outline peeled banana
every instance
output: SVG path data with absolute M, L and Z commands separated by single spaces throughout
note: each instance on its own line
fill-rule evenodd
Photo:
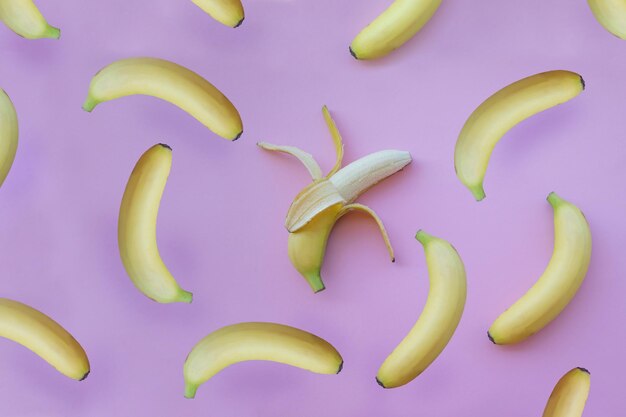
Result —
M 494 344 L 511 344 L 520 342 L 539 331 L 556 318 L 574 297 L 586 276 L 591 256 L 592 244 L 590 228 L 583 213 L 574 205 L 559 197 L 553 192 L 546 198 L 554 210 L 555 239 L 552 257 L 545 271 L 529 291 L 497 318 L 488 331 L 488 336 Z
M 171 167 L 172 153 L 170 146 L 163 144 L 159 144 L 150 148 L 142 155 L 132 172 L 122 199 L 119 216 L 118 229 L 118 244 L 122 262 L 129 276 L 136 287 L 149 298 L 161 303 L 185 302 L 192 303 L 192 293 L 184 290 L 180 287 L 163 262 L 159 253 L 156 240 L 156 226 L 158 211 L 161 199 Z
M 590 374 L 587 369 L 578 367 L 571 370 L 560 379 L 554 388 L 550 396 L 547 404 L 544 410 L 543 417 L 581 417 L 589 394 L 590 386 Z
M 237 140 L 243 132 L 242 122 L 239 113 L 232 103 L 215 87 L 199 75 L 186 68 L 172 62 L 155 58 L 130 58 L 117 61 L 100 70 L 93 78 L 90 85 L 87 99 L 82 108 L 90 113 L 99 103 L 135 94 L 152 96 L 165 100 L 177 106 L 194 117 L 217 135 L 229 140 Z
M 32 0 L 0 0 L 0 21 L 3 21 L 12 31 L 21 36 L 28 39 L 36 39 L 47 38 L 56 39 L 60 38 L 60 31 L 59 29 L 49 25 Z
M 193 0 L 191 1 L 220 23 L 235 28 L 239 27 L 243 22 L 245 16 L 243 6 L 240 0 Z
M 472 113 L 460 132 L 455 149 L 455 169 L 458 177 L 465 186 L 470 190 L 477 201 L 481 200 L 486 196 L 483 187 L 483 181 L 491 155 L 496 145 L 503 135 L 520 122 L 535 114 L 574 98 L 584 90 L 585 86 L 583 78 L 574 72 L 559 70 L 536 74 L 518 81 L 500 90 L 487 99 Z
M 336 155 L 336 163 L 332 170 L 324 177 L 319 166 L 310 154 L 294 147 L 274 145 L 262 142 L 257 145 L 266 150 L 282 152 L 296 157 L 306 166 L 314 181 L 299 193 L 290 206 L 285 223 L 286 228 L 290 233 L 288 241 L 288 254 L 293 265 L 307 281 L 315 293 L 325 289 L 320 273 L 328 238 L 334 225 L 339 218 L 351 211 L 359 211 L 369 215 L 375 220 L 380 229 L 392 262 L 396 259 L 383 223 L 374 211 L 368 207 L 354 202 L 357 197 L 379 182 L 402 169 L 411 162 L 411 155 L 406 151 L 388 150 L 373 153 L 341 168 L 343 156 L 343 144 L 341 136 L 326 106 L 322 110 L 335 145 Z
M 362 60 L 375 59 L 385 56 L 402 45 L 410 39 L 429 21 L 441 4 L 441 0 L 395 0 L 386 10 L 356 36 L 349 48 L 351 54 L 357 59 Z
M 453 335 L 461 318 L 464 309 L 466 298 L 466 272 L 462 261 L 455 248 L 446 241 L 419 230 L 415 238 L 424 246 L 429 273 L 430 289 L 424 310 L 415 324 L 408 334 L 385 360 L 378 372 L 376 380 L 384 388 L 392 388 L 401 386 L 410 382 L 422 373 L 439 355 L 444 349 Z
M 82 381 L 87 377 L 90 371 L 90 365 L 86 353 L 78 342 L 63 327 L 46 315 L 31 307 L 19 302 L 4 298 L 0 298 L 0 336 L 16 342 L 31 350 L 45 360 L 62 374 L 70 378 Z
M 622 39 L 626 39 L 626 2 L 623 0 L 588 0 L 588 3 L 594 15 L 600 24 L 608 31 L 614 35 Z
M 323 339 L 305 331 L 285 325 L 265 322 L 247 322 L 227 326 L 217 330 L 204 338 L 194 347 L 187 357 L 184 366 L 185 398 L 194 398 L 198 387 L 225 368 L 236 363 L 245 361 L 258 360 L 278 362 L 297 367 L 319 374 L 337 374 L 342 370 L 343 360 L 341 356 L 333 346 Z
M 4 90 L 0 89 L 0 186 L 2 185 L 8 174 L 12 166 L 16 154 L 18 142 L 18 123 L 16 111 L 10 99 Z

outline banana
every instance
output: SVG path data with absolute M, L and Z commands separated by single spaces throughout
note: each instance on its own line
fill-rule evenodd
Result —
M 396 260 L 386 231 L 382 222 L 375 212 L 368 207 L 354 202 L 361 194 L 379 182 L 399 171 L 412 161 L 410 154 L 404 151 L 388 150 L 377 152 L 364 157 L 341 169 L 343 154 L 343 142 L 335 123 L 325 105 L 322 112 L 334 142 L 336 154 L 336 162 L 331 171 L 323 178 L 321 169 L 311 155 L 295 147 L 275 145 L 263 142 L 256 144 L 263 149 L 290 154 L 300 160 L 312 176 L 313 182 L 302 190 L 296 197 L 290 207 L 284 224 L 289 232 L 288 247 L 289 258 L 296 269 L 307 281 L 315 293 L 325 289 L 320 273 L 328 238 L 337 220 L 349 212 L 359 211 L 372 217 L 378 225 L 392 261 Z
M 78 342 L 60 325 L 48 316 L 29 306 L 19 302 L 4 298 L 0 298 L 0 336 L 9 339 L 22 345 L 41 357 L 61 373 L 70 378 L 81 381 L 87 377 L 90 371 L 90 365 L 86 353 Z
M 241 118 L 236 108 L 219 90 L 202 77 L 186 68 L 172 62 L 155 58 L 129 58 L 117 61 L 100 70 L 93 78 L 90 84 L 88 96 L 83 106 L 84 110 L 91 112 L 99 103 L 131 95 L 144 95 L 153 96 L 167 101 L 177 106 L 194 117 L 212 131 L 225 139 L 236 140 L 241 136 L 243 129 Z
M 0 186 L 2 185 L 8 174 L 12 166 L 16 154 L 18 142 L 18 122 L 15 109 L 10 99 L 4 90 L 0 89 Z
M 441 0 L 395 0 L 386 10 L 356 36 L 349 48 L 350 53 L 357 59 L 362 60 L 374 59 L 385 56 L 402 45 L 410 39 L 429 21 L 441 4 Z
M 544 410 L 543 417 L 581 417 L 589 394 L 590 386 L 590 374 L 588 370 L 584 368 L 574 368 L 562 377 L 555 386 L 550 396 L 547 404 Z
M 602 26 L 608 31 L 614 35 L 622 39 L 626 39 L 626 2 L 623 0 L 588 0 L 588 3 L 595 17 Z
M 191 1 L 212 17 L 219 22 L 227 26 L 235 28 L 239 27 L 243 23 L 244 17 L 244 10 L 240 0 L 193 0 Z
M 488 336 L 494 344 L 511 344 L 520 342 L 539 331 L 559 315 L 576 294 L 586 275 L 591 257 L 592 241 L 589 226 L 583 214 L 577 207 L 561 198 L 553 192 L 546 198 L 554 210 L 555 239 L 552 257 L 545 271 L 529 291 L 497 318 L 488 331 Z
M 60 39 L 60 29 L 49 25 L 32 0 L 0 0 L 0 21 L 3 21 L 12 31 L 21 36 L 28 39 L 39 39 L 43 38 Z
M 483 182 L 489 160 L 495 146 L 504 134 L 520 122 L 535 114 L 574 98 L 584 90 L 585 84 L 581 76 L 573 72 L 558 70 L 536 74 L 518 81 L 502 89 L 491 96 L 480 105 L 470 116 L 463 127 L 458 138 L 455 149 L 455 169 L 458 177 L 465 186 L 470 190 L 477 201 L 482 200 L 485 196 L 483 188 Z
M 230 325 L 219 329 L 210 334 L 197 343 L 187 357 L 184 366 L 185 398 L 194 398 L 199 386 L 227 367 L 239 362 L 255 360 L 271 361 L 282 363 L 321 374 L 337 374 L 342 370 L 343 360 L 341 356 L 333 346 L 323 339 L 305 331 L 285 325 L 265 322 L 249 322 Z
M 378 372 L 376 380 L 383 388 L 393 388 L 407 384 L 422 373 L 442 352 L 452 337 L 459 323 L 464 309 L 466 298 L 466 274 L 463 262 L 454 247 L 446 241 L 430 235 L 422 231 L 418 231 L 416 238 L 424 247 L 429 274 L 430 289 L 424 309 L 418 320 L 408 334 L 385 360 Z
M 192 293 L 183 290 L 177 283 L 163 262 L 159 253 L 156 241 L 156 225 L 159 205 L 171 167 L 172 157 L 171 148 L 167 145 L 159 144 L 150 148 L 142 155 L 132 172 L 124 193 L 120 209 L 118 227 L 118 243 L 122 262 L 131 280 L 140 291 L 153 300 L 162 303 L 184 302 L 191 303 L 192 299 Z

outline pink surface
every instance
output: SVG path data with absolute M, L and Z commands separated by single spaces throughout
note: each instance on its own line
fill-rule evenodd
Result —
M 626 411 L 622 380 L 626 289 L 624 163 L 626 45 L 599 26 L 584 1 L 446 1 L 422 33 L 394 54 L 378 62 L 357 62 L 347 51 L 352 37 L 384 8 L 388 1 L 246 1 L 246 22 L 235 31 L 218 24 L 189 1 L 154 0 L 40 1 L 40 8 L 50 23 L 63 29 L 61 41 L 27 41 L 0 26 L 0 84 L 14 100 L 20 122 L 20 143 L 15 163 L 0 193 L 0 257 L 2 265 L 2 295 L 30 304 L 55 318 L 74 334 L 89 354 L 93 372 L 82 384 L 64 377 L 20 345 L 0 340 L 0 416 L 157 416 L 284 417 L 539 416 L 556 381 L 573 366 L 585 366 L 592 372 L 592 388 L 585 416 L 619 416 Z M 376 150 L 395 148 L 412 152 L 414 164 L 359 199 L 376 210 L 387 226 L 398 260 L 391 265 L 374 222 L 358 213 L 341 220 L 331 238 L 323 271 L 327 290 L 315 296 L 289 263 L 283 219 L 293 197 L 309 181 L 307 171 L 294 160 L 257 149 L 258 140 L 298 146 L 314 154 L 327 171 L 334 161 L 333 148 L 319 109 L 327 103 L 344 137 L 347 163 Z M 552 211 L 545 198 L 551 190 L 577 204 L 589 219 L 595 244 L 590 271 L 577 297 L 554 323 L 524 344 L 505 348 L 491 345 L 485 332 L 493 320 L 532 285 L 548 263 L 553 244 Z M 477 204 L 454 175 L 453 152 L 456 137 L 469 113 L 492 92 L 520 78 L 549 69 L 569 69 L 584 75 L 588 89 L 574 100 L 528 120 L 508 133 L 495 151 L 485 180 L 486 200 Z M 316 333 L 335 345 L 346 361 L 339 376 L 322 376 L 274 363 L 247 363 L 231 367 L 201 387 L 195 400 L 183 399 L 182 363 L 192 346 L 206 334 L 226 324 L 249 320 L 281 322 Z M 148 97 L 131 97 L 100 105 L 91 115 L 81 110 L 91 76 L 105 64 L 131 55 L 167 58 L 193 69 L 218 86 L 239 108 L 246 131 L 236 144 L 220 139 L 178 108 Z M 159 141 L 173 146 L 173 167 L 161 206 L 158 229 L 161 255 L 183 288 L 194 292 L 193 305 L 159 305 L 139 293 L 125 274 L 117 251 L 116 230 L 119 205 L 128 176 L 141 153 Z M 403 388 L 383 390 L 373 380 L 379 366 L 416 320 L 427 296 L 428 282 L 423 250 L 413 237 L 418 228 L 450 241 L 460 252 L 468 272 L 468 301 L 458 331 L 442 355 L 422 376 Z

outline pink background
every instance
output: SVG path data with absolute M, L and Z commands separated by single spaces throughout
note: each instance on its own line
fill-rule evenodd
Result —
M 388 0 L 245 1 L 246 21 L 236 31 L 220 25 L 187 0 L 40 1 L 40 8 L 50 23 L 63 29 L 61 41 L 27 41 L 0 26 L 0 84 L 14 101 L 20 119 L 20 144 L 13 168 L 0 192 L 0 247 L 2 295 L 33 305 L 59 321 L 76 336 L 89 354 L 93 373 L 82 383 L 67 379 L 18 344 L 0 341 L 0 416 L 164 416 L 277 417 L 539 416 L 557 379 L 574 366 L 585 366 L 592 372 L 592 388 L 586 412 L 587 416 L 619 416 L 626 410 L 623 392 L 626 246 L 624 177 L 626 117 L 626 42 L 613 37 L 597 23 L 584 1 L 445 1 L 425 30 L 396 53 L 377 62 L 358 62 L 347 53 L 352 37 L 388 4 Z M 289 263 L 283 219 L 293 196 L 309 182 L 307 171 L 294 160 L 257 149 L 258 140 L 298 146 L 314 154 L 326 171 L 334 161 L 333 148 L 319 109 L 327 103 L 345 139 L 346 163 L 383 148 L 409 150 L 415 162 L 358 200 L 374 208 L 386 224 L 398 259 L 391 265 L 374 222 L 360 214 L 341 220 L 331 238 L 323 271 L 327 290 L 315 296 Z M 553 243 L 552 210 L 544 199 L 551 190 L 579 205 L 590 221 L 595 244 L 590 271 L 576 299 L 552 325 L 525 343 L 510 348 L 490 344 L 485 332 L 493 320 L 532 285 L 548 263 Z M 455 139 L 470 112 L 494 91 L 524 76 L 551 69 L 569 69 L 584 75 L 588 89 L 573 101 L 535 116 L 509 132 L 494 153 L 485 184 L 487 199 L 477 204 L 455 176 L 452 162 Z M 242 321 L 276 321 L 305 329 L 326 338 L 342 353 L 346 366 L 339 376 L 322 376 L 274 363 L 245 363 L 229 368 L 201 387 L 195 400 L 183 399 L 182 363 L 193 344 L 220 326 Z M 91 115 L 81 110 L 91 76 L 108 63 L 131 55 L 167 58 L 195 70 L 217 86 L 238 106 L 246 131 L 236 144 L 222 140 L 179 109 L 150 97 L 131 97 L 100 105 Z M 118 255 L 116 229 L 119 204 L 128 176 L 141 153 L 159 141 L 173 146 L 173 167 L 161 206 L 158 229 L 161 255 L 182 287 L 194 293 L 194 304 L 160 305 L 139 294 L 125 274 Z M 468 301 L 459 329 L 442 355 L 422 376 L 403 388 L 383 390 L 373 380 L 379 365 L 412 326 L 424 305 L 428 284 L 423 250 L 413 237 L 419 227 L 455 244 L 468 272 Z

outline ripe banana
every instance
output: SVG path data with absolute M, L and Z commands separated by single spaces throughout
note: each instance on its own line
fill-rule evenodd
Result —
M 626 39 L 626 2 L 623 0 L 588 0 L 588 3 L 594 15 L 600 24 L 608 31 L 614 35 L 622 39 Z
M 10 99 L 4 90 L 0 89 L 0 186 L 2 185 L 8 174 L 12 166 L 16 153 L 18 142 L 18 123 L 15 109 Z
M 538 332 L 559 315 L 572 299 L 582 283 L 587 272 L 591 256 L 592 242 L 589 226 L 583 214 L 577 207 L 561 198 L 554 193 L 550 193 L 547 199 L 554 210 L 555 238 L 553 255 L 545 271 L 531 289 L 514 304 L 497 318 L 488 331 L 488 336 L 494 344 L 511 344 L 519 342 Z
M 193 0 L 191 1 L 220 23 L 235 28 L 239 27 L 243 23 L 244 17 L 244 10 L 240 0 Z
M 550 396 L 547 404 L 542 417 L 581 417 L 589 394 L 590 386 L 590 374 L 588 370 L 584 368 L 574 368 L 562 377 L 555 386 Z
M 424 246 L 429 273 L 430 289 L 424 310 L 415 324 L 408 334 L 386 359 L 379 370 L 376 379 L 383 388 L 393 388 L 407 384 L 422 373 L 439 355 L 445 348 L 455 331 L 461 318 L 464 309 L 466 298 L 466 272 L 462 261 L 454 247 L 445 241 L 419 230 L 415 238 Z
M 46 315 L 31 307 L 19 302 L 4 298 L 0 298 L 0 336 L 19 343 L 41 357 L 61 373 L 70 378 L 81 381 L 87 377 L 90 371 L 90 366 L 86 353 L 78 342 L 62 326 Z
M 373 59 L 385 56 L 402 45 L 410 39 L 429 21 L 441 4 L 441 0 L 395 0 L 386 10 L 356 36 L 349 48 L 351 54 L 357 59 L 362 60 Z
M 118 243 L 122 262 L 129 276 L 137 288 L 147 296 L 155 301 L 162 303 L 184 302 L 191 303 L 193 294 L 182 289 L 175 280 L 163 262 L 159 253 L 156 241 L 156 225 L 159 205 L 171 167 L 172 156 L 170 146 L 159 144 L 150 148 L 142 155 L 132 172 L 124 193 L 119 214 L 118 233 Z
M 245 361 L 258 360 L 278 362 L 297 367 L 319 374 L 337 374 L 342 370 L 343 360 L 341 356 L 333 346 L 323 339 L 305 331 L 292 327 L 280 324 L 261 322 L 248 322 L 226 326 L 208 335 L 195 345 L 187 357 L 184 366 L 185 398 L 194 398 L 199 386 L 230 365 Z
M 412 161 L 409 152 L 393 150 L 380 151 L 369 155 L 341 168 L 343 157 L 343 144 L 341 136 L 326 106 L 323 106 L 323 114 L 334 142 L 336 154 L 336 164 L 324 178 L 320 167 L 311 155 L 297 148 L 289 146 L 280 146 L 261 142 L 257 145 L 266 150 L 282 152 L 294 156 L 302 162 L 311 174 L 313 182 L 297 195 L 289 209 L 285 224 L 290 233 L 288 241 L 288 254 L 293 265 L 307 281 L 315 293 L 325 289 L 320 273 L 328 238 L 334 225 L 339 218 L 351 211 L 360 211 L 371 216 L 378 224 L 392 261 L 396 260 L 383 223 L 375 212 L 366 206 L 353 202 L 358 196 L 379 182 L 402 169 Z
M 0 0 L 0 21 L 3 21 L 12 31 L 21 36 L 28 39 L 38 39 L 45 38 L 58 39 L 60 36 L 60 30 L 49 25 L 32 0 Z
M 482 200 L 485 196 L 483 188 L 483 182 L 489 160 L 495 146 L 504 134 L 520 122 L 537 113 L 567 101 L 575 97 L 584 90 L 585 84 L 581 76 L 573 72 L 558 70 L 536 74 L 518 81 L 502 89 L 491 96 L 480 105 L 470 116 L 463 127 L 456 144 L 455 153 L 455 169 L 458 177 L 464 185 L 468 187 L 477 201 Z
M 215 87 L 202 77 L 186 68 L 172 62 L 155 58 L 130 58 L 117 61 L 100 70 L 93 78 L 90 84 L 88 96 L 83 106 L 84 110 L 91 112 L 99 103 L 135 94 L 153 96 L 168 101 L 190 114 L 212 131 L 225 139 L 236 140 L 240 137 L 243 131 L 242 122 L 238 111 L 228 99 Z

